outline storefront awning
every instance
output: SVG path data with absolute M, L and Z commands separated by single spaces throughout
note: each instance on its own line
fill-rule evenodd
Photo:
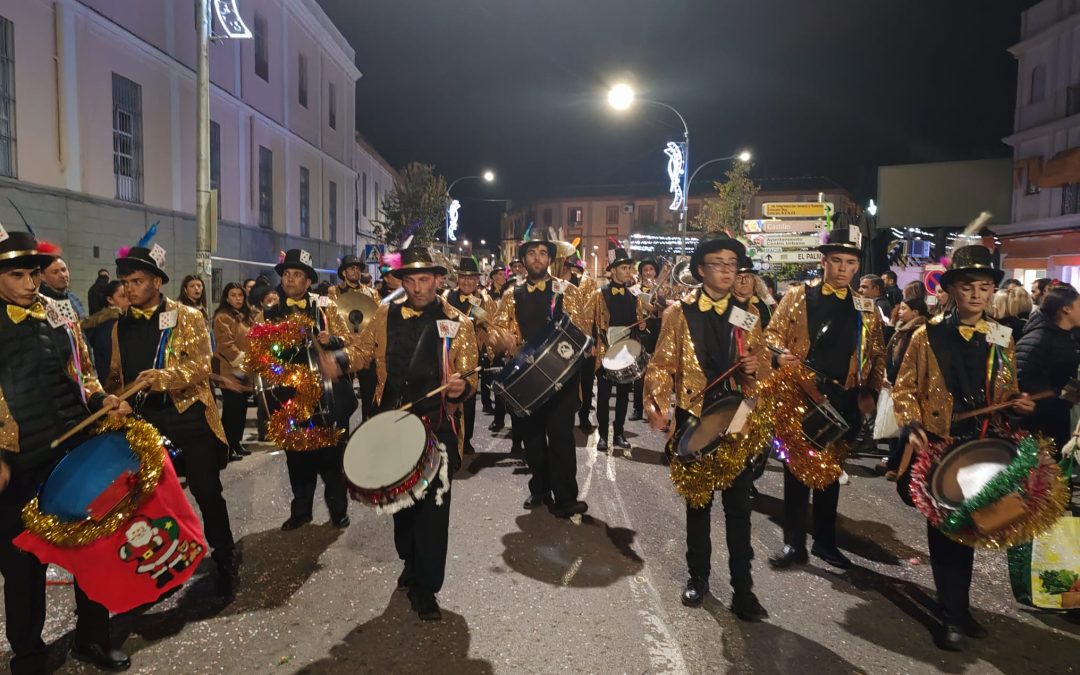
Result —
M 1035 177 L 1029 165 L 1029 175 L 1033 184 L 1041 188 L 1052 188 L 1074 183 L 1080 183 L 1080 148 L 1073 148 L 1058 153 L 1043 165 L 1040 174 Z

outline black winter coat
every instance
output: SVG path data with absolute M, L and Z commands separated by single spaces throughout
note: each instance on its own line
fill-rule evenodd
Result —
M 1017 344 L 1016 355 L 1020 391 L 1033 394 L 1047 390 L 1059 392 L 1070 379 L 1076 378 L 1080 364 L 1080 345 L 1065 331 L 1049 320 L 1040 312 L 1034 312 L 1026 325 L 1024 334 Z M 1020 418 L 1021 425 L 1033 432 L 1038 431 L 1054 439 L 1059 450 L 1071 436 L 1070 414 L 1071 404 L 1058 397 L 1037 401 L 1036 411 L 1033 415 Z

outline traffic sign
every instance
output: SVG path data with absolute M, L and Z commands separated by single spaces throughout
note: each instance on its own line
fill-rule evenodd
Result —
M 831 216 L 834 210 L 833 204 L 828 202 L 776 202 L 772 203 L 763 203 L 762 208 L 763 215 L 768 218 L 823 218 Z
M 743 227 L 744 232 L 748 234 L 761 233 L 808 233 L 817 232 L 825 228 L 827 222 L 823 220 L 783 220 L 756 219 L 752 220 L 744 220 Z
M 385 250 L 385 245 L 367 244 L 365 246 L 363 258 L 364 262 L 368 264 L 378 264 L 381 262 L 381 258 Z
M 784 248 L 805 250 L 815 248 L 821 244 L 821 238 L 819 234 L 762 233 L 748 235 L 749 242 L 756 246 L 767 248 Z
M 936 269 L 931 270 L 926 272 L 924 276 L 924 286 L 927 292 L 935 295 L 940 287 L 940 280 L 945 271 Z
M 817 263 L 822 257 L 821 253 L 815 250 L 809 250 L 807 251 L 785 251 L 778 253 L 768 253 L 757 256 L 753 259 L 771 263 Z

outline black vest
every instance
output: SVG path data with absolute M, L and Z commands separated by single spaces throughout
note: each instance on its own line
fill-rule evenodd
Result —
M 729 297 L 728 307 L 723 314 L 718 314 L 714 311 L 703 312 L 698 309 L 696 301 L 692 304 L 683 303 L 682 308 L 694 347 L 695 355 L 708 383 L 712 381 L 731 367 L 737 359 L 735 352 L 735 342 L 732 338 L 734 328 L 730 322 L 731 308 L 734 304 Z M 731 391 L 730 379 L 710 389 L 705 400 L 708 402 Z
M 528 292 L 528 283 L 515 287 L 513 291 L 514 295 L 516 320 L 522 336 L 526 343 L 531 342 L 541 334 L 552 320 L 561 316 L 563 312 L 563 294 L 554 294 L 552 278 L 548 278 L 545 289 Z
M 405 319 L 402 315 L 403 304 L 395 304 L 388 310 L 386 345 L 386 369 L 387 375 L 380 407 L 384 410 L 390 410 L 415 400 L 442 384 L 443 356 L 443 341 L 438 334 L 437 321 L 446 319 L 441 303 L 436 300 L 427 306 L 420 315 Z M 440 407 L 440 397 L 435 396 L 418 404 L 413 409 L 418 414 L 429 414 Z
M 926 327 L 928 340 L 953 400 L 953 415 L 987 405 L 985 388 L 987 359 L 989 347 L 984 335 L 976 333 L 970 341 L 964 340 L 958 331 L 959 321 L 954 313 L 936 324 L 928 323 Z M 963 436 L 976 433 L 983 418 L 979 417 L 953 423 L 949 433 L 954 436 Z
M 850 363 L 850 359 L 858 344 L 859 318 L 850 291 L 847 298 L 842 300 L 835 295 L 824 296 L 819 285 L 806 289 L 806 311 L 810 346 L 806 360 L 809 365 L 826 376 L 843 384 L 847 379 Z
M 626 326 L 633 325 L 637 320 L 636 316 L 637 298 L 630 292 L 628 287 L 610 284 L 601 292 L 609 312 L 609 326 Z M 612 292 L 612 288 L 620 288 L 624 291 L 617 295 Z

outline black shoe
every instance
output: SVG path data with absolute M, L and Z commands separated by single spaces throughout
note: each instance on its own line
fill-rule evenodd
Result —
M 238 444 L 235 448 L 236 453 L 242 456 L 249 456 L 253 453 L 249 450 L 242 444 Z
M 731 611 L 741 620 L 748 622 L 757 622 L 768 617 L 768 613 L 761 605 L 754 593 L 748 591 L 746 592 L 736 592 L 733 596 L 732 600 Z
M 330 522 L 335 528 L 342 529 L 348 528 L 351 522 L 348 515 L 344 514 L 343 516 L 337 517 L 331 516 Z
M 587 416 L 585 417 L 579 417 L 579 421 L 578 428 L 584 433 L 589 434 L 593 429 L 593 427 L 589 420 Z
M 233 462 L 241 460 L 245 457 L 241 454 L 235 449 L 230 449 L 228 459 L 229 462 Z
M 428 621 L 441 621 L 442 615 L 436 599 L 433 594 L 424 592 L 410 592 L 410 598 L 412 601 L 412 605 L 421 620 Z
M 412 579 L 411 575 L 407 569 L 404 569 L 397 579 L 396 591 L 407 591 L 412 583 Z
M 952 651 L 962 651 L 964 647 L 964 633 L 959 625 L 950 623 L 945 623 L 940 633 L 936 636 L 935 641 L 936 645 L 943 650 Z
M 546 496 L 531 495 L 524 501 L 523 507 L 527 510 L 532 510 L 538 508 L 548 502 L 549 498 Z
M 629 417 L 629 421 L 640 421 L 644 419 L 643 412 L 642 410 L 634 410 Z
M 796 548 L 790 545 L 785 545 L 779 554 L 773 556 L 768 559 L 768 564 L 775 569 L 785 569 L 790 567 L 795 564 L 805 564 L 808 560 L 808 556 L 805 548 Z
M 631 444 L 630 444 L 622 433 L 615 433 L 613 439 L 613 445 L 617 448 L 627 450 L 631 448 Z
M 505 426 L 503 421 L 495 420 L 488 426 L 488 430 L 493 433 L 501 431 Z
M 552 514 L 559 518 L 569 518 L 576 514 L 583 514 L 587 512 L 588 506 L 586 502 L 580 500 L 563 507 L 552 507 Z
M 311 516 L 304 517 L 294 516 L 290 516 L 281 526 L 281 531 L 289 531 L 294 530 L 312 521 Z
M 230 598 L 234 597 L 240 586 L 239 573 L 239 565 L 234 561 L 229 561 L 231 562 L 219 564 L 217 572 L 216 583 L 216 592 L 219 597 L 226 598 Z
M 70 654 L 76 659 L 88 663 L 105 670 L 116 672 L 124 671 L 131 667 L 130 657 L 119 649 L 110 649 L 97 644 L 83 645 L 76 643 L 72 646 Z
M 989 632 L 984 626 L 978 623 L 970 614 L 958 623 L 964 634 L 968 637 L 976 639 L 982 639 L 989 636 Z
M 684 606 L 691 607 L 699 607 L 703 604 L 705 597 L 708 593 L 708 584 L 690 577 L 681 596 L 681 601 Z
M 852 562 L 835 547 L 817 543 L 815 543 L 810 550 L 812 554 L 833 566 L 845 570 L 849 569 L 853 566 Z
M 603 435 L 598 438 L 596 446 L 596 450 L 602 452 L 606 452 L 608 449 L 608 443 L 606 439 L 606 435 Z

